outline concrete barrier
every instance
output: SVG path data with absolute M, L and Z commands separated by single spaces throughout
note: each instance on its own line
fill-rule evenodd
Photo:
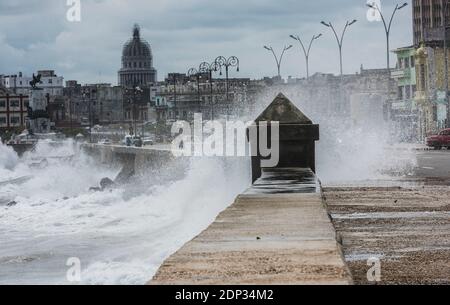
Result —
M 115 164 L 120 166 L 121 170 L 114 182 L 122 183 L 134 176 L 145 175 L 153 172 L 156 174 L 163 168 L 170 167 L 173 173 L 179 172 L 180 174 L 185 172 L 189 162 L 188 158 L 174 157 L 169 146 L 158 145 L 146 147 L 131 147 L 115 145 L 82 144 L 81 148 L 87 153 L 101 163 L 106 164 Z
M 231 206 L 219 215 L 213 224 L 165 261 L 150 283 L 154 285 L 171 285 L 224 284 L 228 285 L 253 284 L 259 285 L 274 284 L 333 284 L 346 285 L 352 283 L 351 277 L 343 258 L 339 245 L 336 240 L 336 233 L 323 203 L 318 181 L 311 169 L 292 169 L 271 171 L 264 168 L 262 175 L 251 188 L 237 198 Z

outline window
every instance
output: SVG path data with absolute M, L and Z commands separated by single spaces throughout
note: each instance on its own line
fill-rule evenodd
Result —
M 4 100 L 0 100 L 0 108 L 5 108 L 6 106 L 6 102 Z
M 7 125 L 6 117 L 0 117 L 0 125 Z
M 411 97 L 411 86 L 405 86 L 406 94 L 406 99 L 408 99 L 408 101 Z
M 398 89 L 398 98 L 399 100 L 403 100 L 403 91 L 404 87 L 403 86 L 399 86 Z
M 12 108 L 16 108 L 20 107 L 20 104 L 18 100 L 11 100 L 10 103 L 10 107 Z
M 20 123 L 20 117 L 16 117 L 14 116 L 10 118 L 11 125 L 12 124 L 14 124 L 15 125 Z

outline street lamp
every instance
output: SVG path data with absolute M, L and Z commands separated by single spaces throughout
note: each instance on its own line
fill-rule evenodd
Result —
M 137 136 L 137 118 L 138 114 L 136 109 L 137 103 L 137 98 L 141 99 L 141 95 L 143 92 L 143 90 L 136 84 L 134 84 L 132 89 L 127 89 L 126 91 L 127 95 L 131 92 L 132 96 L 132 100 L 131 103 L 133 107 L 132 106 L 133 118 L 133 135 L 136 136 Z
M 89 98 L 88 103 L 89 101 L 88 108 L 88 113 L 89 127 L 89 131 L 90 143 L 92 143 L 92 120 L 91 97 L 91 90 L 88 88 L 84 88 L 82 91 L 83 103 L 85 104 L 86 102 L 86 100 L 87 96 Z
M 197 84 L 197 88 L 198 102 L 199 112 L 201 109 L 201 104 L 200 106 L 201 101 L 200 88 L 200 75 L 199 71 L 195 68 L 192 68 L 188 70 L 188 77 L 190 78 L 194 76 L 196 77 Z
M 291 38 L 298 41 L 300 44 L 304 53 L 306 61 L 306 65 L 307 79 L 309 79 L 309 57 L 311 49 L 313 42 L 322 36 L 322 34 L 317 34 L 319 35 L 313 35 L 313 36 L 308 47 L 308 49 L 306 49 L 304 44 L 299 36 L 290 35 Z
M 285 46 L 281 54 L 280 58 L 278 58 L 275 52 L 272 47 L 264 46 L 265 49 L 272 52 L 273 55 L 275 59 L 278 71 L 278 77 L 281 78 L 281 66 L 283 57 L 286 51 L 292 48 L 294 46 L 292 45 L 288 45 L 290 46 Z
M 210 92 L 211 116 L 211 120 L 214 120 L 214 103 L 213 98 L 214 100 L 213 89 L 213 78 L 212 76 L 213 72 L 216 72 L 220 70 L 220 66 L 218 62 L 214 61 L 213 63 L 204 62 L 200 64 L 199 69 L 200 73 L 208 73 L 210 85 Z
M 177 77 L 175 73 L 174 72 L 172 76 L 173 84 L 173 88 L 174 90 L 173 97 L 175 112 L 175 121 L 177 118 L 177 93 L 176 89 Z
M 356 18 L 355 20 L 351 21 L 347 21 L 342 33 L 340 37 L 338 35 L 332 23 L 331 22 L 327 22 L 329 23 L 323 21 L 320 23 L 327 27 L 331 28 L 336 38 L 338 45 L 339 49 L 340 61 L 340 74 L 342 78 L 343 72 L 343 59 L 342 50 L 344 37 L 347 30 L 349 26 L 350 26 L 357 22 Z
M 229 91 L 229 87 L 228 83 L 229 77 L 229 68 L 232 67 L 237 67 L 236 70 L 238 73 L 240 70 L 240 65 L 239 60 L 236 56 L 232 56 L 227 59 L 222 56 L 220 56 L 216 58 L 214 62 L 218 65 L 220 73 L 221 76 L 222 74 L 222 67 L 226 68 L 225 69 L 226 75 L 226 100 L 228 103 Z
M 367 4 L 368 7 L 377 11 L 380 15 L 384 25 L 386 35 L 387 45 L 387 68 L 389 72 L 390 70 L 390 49 L 389 51 L 390 45 L 390 32 L 393 20 L 395 15 L 397 11 L 402 9 L 408 5 L 408 3 L 405 3 L 401 5 L 397 4 L 392 14 L 388 25 L 386 21 L 386 20 L 379 7 L 377 4 Z

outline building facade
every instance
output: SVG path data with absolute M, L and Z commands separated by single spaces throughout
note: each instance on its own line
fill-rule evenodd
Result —
M 415 96 L 417 88 L 415 61 L 416 50 L 413 46 L 409 46 L 393 50 L 397 57 L 397 65 L 391 74 L 393 79 L 395 79 L 397 83 L 397 96 L 396 100 L 392 102 L 392 118 L 396 125 L 395 130 L 399 131 L 400 138 L 409 142 L 417 141 L 419 132 L 418 128 L 419 124 L 418 109 L 417 105 L 415 101 Z
M 65 118 L 66 124 L 75 125 L 89 125 L 90 121 L 93 124 L 109 124 L 124 122 L 124 88 L 119 86 L 113 86 L 110 84 L 94 84 L 82 85 L 75 81 L 68 81 L 64 90 L 64 98 L 66 113 Z
M 42 71 L 37 71 L 36 75 L 41 75 L 41 83 L 36 85 L 43 89 L 45 94 L 52 96 L 63 96 L 64 78 L 55 74 L 55 71 L 51 70 L 40 70 Z M 29 95 L 31 88 L 30 81 L 32 81 L 32 77 L 23 75 L 21 71 L 16 75 L 7 75 L 2 77 L 1 80 L 4 87 L 13 93 L 19 95 Z
M 183 74 L 169 74 L 165 83 L 160 84 L 156 97 L 155 106 L 158 121 L 166 121 L 185 120 L 189 121 L 193 120 L 195 113 L 202 113 L 204 119 L 219 119 L 240 116 L 245 111 L 248 92 L 251 82 L 249 78 L 233 78 L 228 80 L 228 91 L 227 88 L 227 82 L 223 79 L 214 79 L 210 80 L 207 76 L 199 77 L 198 82 L 196 77 L 190 78 Z M 174 78 L 176 81 L 174 85 Z
M 447 99 L 446 95 L 445 58 L 443 48 L 437 47 L 423 46 L 416 50 L 415 59 L 417 86 L 417 91 L 415 95 L 415 101 L 419 109 L 419 123 L 420 139 L 424 140 L 426 136 L 434 134 L 447 125 Z M 450 56 L 450 50 L 448 50 L 447 56 Z
M 151 48 L 148 42 L 141 38 L 140 29 L 138 25 L 135 25 L 133 32 L 133 37 L 124 45 L 122 53 L 122 64 L 118 74 L 119 81 L 118 79 L 119 86 L 128 87 L 138 86 L 143 87 L 147 87 L 157 82 L 157 72 L 153 65 L 153 57 Z
M 0 95 L 0 129 L 7 130 L 5 129 L 25 128 L 26 124 L 28 110 L 29 100 L 28 96 L 20 95 L 13 95 L 8 94 L 4 95 Z
M 445 11 L 445 4 L 449 0 L 413 0 L 413 22 L 414 44 L 417 48 L 420 47 L 420 43 L 424 42 L 427 44 L 442 44 L 444 33 L 444 25 L 450 23 L 450 4 L 447 5 L 447 9 Z

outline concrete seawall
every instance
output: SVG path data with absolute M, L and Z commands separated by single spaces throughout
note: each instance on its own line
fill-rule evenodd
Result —
M 166 260 L 150 283 L 154 285 L 163 284 L 319 284 L 352 284 L 351 277 L 344 262 L 340 247 L 336 240 L 336 234 L 322 199 L 320 186 L 314 174 L 308 169 L 282 169 L 263 172 L 263 176 L 246 192 L 240 195 L 232 205 L 220 214 L 212 225 Z
M 157 145 L 139 148 L 137 147 L 129 147 L 117 145 L 82 144 L 81 148 L 91 156 L 103 164 L 115 164 L 120 166 L 121 170 L 114 182 L 122 183 L 127 181 L 130 177 L 153 173 L 153 174 L 161 176 L 164 170 L 181 175 L 185 172 L 189 162 L 189 158 L 181 157 L 175 157 L 172 153 L 170 145 Z

